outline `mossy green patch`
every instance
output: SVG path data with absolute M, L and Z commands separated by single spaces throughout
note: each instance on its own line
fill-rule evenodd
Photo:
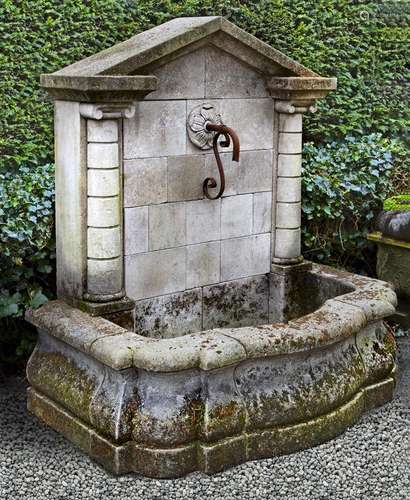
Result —
M 393 211 L 410 211 L 410 193 L 406 193 L 408 194 L 404 194 L 391 197 L 385 200 L 383 206 L 384 210 Z

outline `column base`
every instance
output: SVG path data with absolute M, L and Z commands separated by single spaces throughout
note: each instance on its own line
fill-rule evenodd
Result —
M 273 257 L 272 262 L 273 264 L 282 265 L 292 265 L 302 263 L 304 260 L 303 256 L 298 256 L 300 257 L 291 258 L 287 258 Z
M 293 263 L 286 263 L 279 264 L 274 262 L 271 266 L 271 272 L 269 276 L 269 322 L 287 322 L 302 315 L 304 313 L 300 310 L 302 302 L 298 298 L 298 291 L 305 286 L 306 282 L 305 276 L 312 268 L 312 263 L 307 261 L 301 261 Z
M 84 312 L 86 312 L 92 316 L 105 316 L 111 314 L 129 310 L 134 309 L 135 303 L 134 301 L 126 296 L 123 296 L 118 299 L 105 302 L 95 302 L 87 300 L 78 300 L 74 305 Z

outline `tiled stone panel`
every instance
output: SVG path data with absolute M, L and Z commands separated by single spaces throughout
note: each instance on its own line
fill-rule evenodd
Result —
M 202 291 L 199 287 L 188 291 L 137 301 L 135 309 L 135 332 L 141 335 L 154 338 L 170 338 L 202 330 Z
M 229 239 L 221 242 L 221 280 L 226 281 L 257 274 L 268 273 L 270 269 L 270 248 L 271 238 L 269 233 L 265 234 L 255 235 L 234 239 Z
M 186 291 L 136 301 L 135 314 L 135 329 L 136 333 L 152 338 L 172 338 L 199 331 L 216 328 L 246 326 L 268 323 L 268 277 L 264 274 L 243 279 L 220 283 L 204 287 L 191 289 Z
M 148 73 L 157 76 L 159 80 L 159 86 L 158 90 L 149 94 L 145 99 L 149 100 L 191 99 L 202 98 L 217 98 L 221 96 L 228 98 L 269 97 L 263 76 L 248 65 L 224 51 L 212 45 L 208 45 L 172 60 L 148 71 Z
M 266 275 L 261 275 L 235 281 L 225 282 L 203 288 L 203 329 L 209 329 L 221 327 L 232 327 L 247 326 L 268 323 L 268 279 Z
M 127 295 L 136 301 L 136 330 L 145 335 L 165 337 L 179 335 L 214 325 L 238 325 L 267 320 L 267 302 L 265 307 L 260 276 L 270 271 L 271 254 L 274 117 L 274 104 L 266 89 L 263 77 L 245 63 L 218 49 L 208 46 L 172 60 L 163 61 L 159 67 L 147 68 L 148 73 L 159 76 L 159 88 L 137 104 L 135 117 L 124 121 L 124 229 L 125 285 Z M 224 122 L 238 133 L 241 145 L 240 162 L 232 162 L 231 148 L 224 149 L 221 155 L 225 171 L 226 187 L 222 199 L 209 200 L 204 197 L 202 185 L 205 178 L 214 176 L 219 184 L 219 174 L 212 150 L 201 151 L 190 142 L 186 129 L 187 117 L 191 109 L 204 102 L 213 103 Z M 219 311 L 212 309 L 212 297 L 225 296 Z M 102 179 L 90 179 L 94 183 L 107 182 Z M 284 204 L 283 217 L 288 217 Z M 223 69 L 224 79 L 218 77 Z
M 139 102 L 136 107 L 136 112 L 133 118 L 125 121 L 124 126 L 124 158 L 149 158 L 185 154 L 186 146 L 186 101 L 151 101 Z

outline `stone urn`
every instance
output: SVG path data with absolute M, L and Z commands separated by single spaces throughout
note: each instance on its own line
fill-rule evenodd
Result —
M 380 214 L 376 223 L 376 231 L 368 235 L 368 239 L 374 241 L 378 244 L 377 263 L 377 274 L 380 279 L 391 282 L 394 286 L 398 295 L 399 303 L 398 308 L 392 319 L 405 328 L 410 328 L 410 194 L 392 197 L 385 202 L 384 209 Z

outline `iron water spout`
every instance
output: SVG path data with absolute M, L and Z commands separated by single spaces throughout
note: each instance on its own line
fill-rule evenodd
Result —
M 233 129 L 222 124 L 217 124 L 209 122 L 205 125 L 207 130 L 216 132 L 213 139 L 213 149 L 220 176 L 220 185 L 218 193 L 213 197 L 209 192 L 209 188 L 217 188 L 217 183 L 214 177 L 209 177 L 204 180 L 203 185 L 203 194 L 209 199 L 217 199 L 221 197 L 225 188 L 225 177 L 223 165 L 219 152 L 218 146 L 229 147 L 232 139 L 233 147 L 232 160 L 238 162 L 239 162 L 240 152 L 240 144 L 239 137 Z M 224 140 L 218 143 L 219 138 L 222 134 L 224 136 Z

